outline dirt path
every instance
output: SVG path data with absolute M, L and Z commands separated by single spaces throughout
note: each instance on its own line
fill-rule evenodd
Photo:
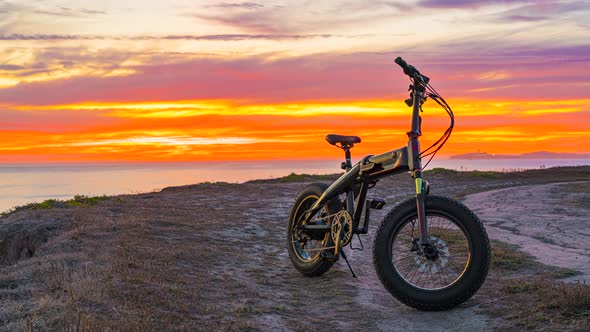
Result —
M 372 238 L 376 225 L 372 226 L 369 236 L 363 237 L 365 251 L 348 251 L 350 262 L 359 278 L 354 279 L 343 261 L 339 262 L 322 278 L 304 278 L 292 267 L 285 249 L 285 230 L 283 221 L 292 203 L 292 197 L 280 196 L 263 200 L 273 206 L 271 212 L 266 205 L 258 205 L 253 202 L 243 203 L 250 207 L 241 214 L 257 228 L 246 241 L 265 242 L 258 244 L 255 257 L 260 264 L 255 273 L 240 274 L 244 284 L 256 285 L 258 294 L 274 294 L 275 300 L 288 308 L 284 314 L 275 313 L 262 317 L 261 323 L 270 329 L 330 329 L 336 327 L 342 330 L 380 330 L 384 331 L 417 330 L 445 331 L 452 330 L 483 330 L 493 326 L 493 320 L 485 315 L 477 312 L 478 301 L 474 300 L 452 311 L 446 312 L 429 313 L 413 310 L 396 301 L 382 286 L 375 273 L 372 262 Z M 280 192 L 288 192 L 297 193 L 293 189 L 301 186 L 288 185 L 277 188 Z M 276 281 L 276 284 L 268 285 L 260 282 L 261 273 Z M 374 216 L 373 222 L 377 224 L 384 214 L 384 210 Z M 233 234 L 242 234 L 241 230 L 237 228 L 229 231 Z M 321 312 L 321 316 L 310 314 L 309 309 Z M 273 196 L 273 190 L 267 190 L 266 194 Z M 263 230 L 264 237 L 259 236 Z
M 572 269 L 584 273 L 569 279 L 590 282 L 590 203 L 590 182 L 570 182 L 528 186 L 496 190 L 469 195 L 464 199 L 464 203 L 472 208 L 484 223 L 490 237 L 496 239 L 518 245 L 526 252 L 530 254 L 542 263 Z

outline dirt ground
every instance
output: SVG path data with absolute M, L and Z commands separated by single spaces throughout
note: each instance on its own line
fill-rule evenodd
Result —
M 286 218 L 296 194 L 307 184 L 318 180 L 304 178 L 294 182 L 279 180 L 232 184 L 216 183 L 167 188 L 160 192 L 112 197 L 93 205 L 72 206 L 62 205 L 49 209 L 21 209 L 0 219 L 0 330 L 160 330 L 380 330 L 384 331 L 423 330 L 435 331 L 458 330 L 519 330 L 523 328 L 570 330 L 585 330 L 589 323 L 590 303 L 585 302 L 581 316 L 523 321 L 515 312 L 526 312 L 518 306 L 528 294 L 514 294 L 514 282 L 540 276 L 546 279 L 559 270 L 530 261 L 528 257 L 494 243 L 495 260 L 485 284 L 475 296 L 459 307 L 447 312 L 421 312 L 404 306 L 383 289 L 372 267 L 372 236 L 382 216 L 398 202 L 412 193 L 412 181 L 406 174 L 381 181 L 369 196 L 385 198 L 388 204 L 373 216 L 369 234 L 363 237 L 365 251 L 348 251 L 350 261 L 359 278 L 354 280 L 343 260 L 321 278 L 304 278 L 291 266 L 285 246 Z M 588 219 L 582 219 L 589 208 L 587 191 L 571 193 L 566 185 L 529 186 L 559 181 L 590 181 L 590 167 L 582 167 L 504 174 L 486 172 L 460 173 L 438 170 L 426 174 L 432 185 L 432 192 L 463 199 L 468 206 L 480 214 L 491 236 L 522 245 L 518 239 L 505 237 L 499 230 L 524 226 L 519 235 L 540 241 L 545 247 L 580 248 L 581 261 L 588 257 L 581 244 L 589 237 L 575 237 L 578 227 L 588 226 Z M 559 222 L 552 227 L 525 228 L 537 219 L 519 219 L 519 225 L 507 223 L 517 219 L 504 205 L 514 203 L 504 198 L 514 194 L 543 215 L 543 221 Z M 558 211 L 552 199 L 567 199 L 568 208 L 560 203 L 558 208 L 567 210 L 563 219 L 544 219 Z M 498 189 L 526 185 L 532 195 L 524 195 L 517 189 L 494 196 Z M 572 263 L 566 258 L 569 267 L 587 273 L 582 265 Z M 569 211 L 580 214 L 569 224 Z M 492 210 L 501 206 L 501 215 Z
M 491 238 L 518 245 L 526 252 L 533 256 L 542 263 L 571 269 L 582 272 L 582 274 L 570 277 L 570 281 L 579 281 L 590 283 L 590 214 L 590 182 L 570 182 L 518 187 L 490 191 L 469 195 L 464 199 L 464 203 L 472 207 L 478 216 L 485 222 L 486 228 Z

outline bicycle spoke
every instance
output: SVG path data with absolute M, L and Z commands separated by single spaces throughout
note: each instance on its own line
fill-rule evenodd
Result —
M 409 283 L 419 288 L 428 289 L 438 289 L 448 287 L 461 277 L 470 258 L 469 246 L 466 235 L 459 226 L 445 216 L 437 215 L 429 215 L 429 238 L 437 250 L 437 258 L 427 258 L 421 247 L 414 251 L 408 251 L 408 248 L 415 248 L 414 235 L 411 229 L 415 222 L 414 218 L 407 220 L 394 235 L 392 245 L 392 262 L 399 275 Z

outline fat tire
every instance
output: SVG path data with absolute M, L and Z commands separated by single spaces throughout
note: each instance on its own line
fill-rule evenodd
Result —
M 455 200 L 441 196 L 427 196 L 425 203 L 426 215 L 430 212 L 442 213 L 451 218 L 462 228 L 466 235 L 472 252 L 468 268 L 462 276 L 452 285 L 439 290 L 427 290 L 418 288 L 410 284 L 401 277 L 394 267 L 391 259 L 392 241 L 394 235 L 407 219 L 416 216 L 416 199 L 409 199 L 396 206 L 385 216 L 378 229 L 375 236 L 373 251 L 373 261 L 376 272 L 382 284 L 396 299 L 413 308 L 426 311 L 438 311 L 451 309 L 469 299 L 482 285 L 487 275 L 491 261 L 491 251 L 488 237 L 483 225 L 476 215 L 463 204 Z
M 316 196 L 319 198 L 328 187 L 328 185 L 323 183 L 314 183 L 307 186 L 300 191 L 290 211 L 287 229 L 287 247 L 290 259 L 296 269 L 305 276 L 310 277 L 315 277 L 320 276 L 327 272 L 333 265 L 335 261 L 326 260 L 320 257 L 310 262 L 305 262 L 298 258 L 293 245 L 291 242 L 293 223 L 295 222 L 296 210 L 304 199 L 311 195 Z M 334 198 L 328 203 L 328 209 L 330 215 L 342 210 L 342 203 L 338 198 Z M 331 246 L 333 243 L 329 235 L 327 246 Z

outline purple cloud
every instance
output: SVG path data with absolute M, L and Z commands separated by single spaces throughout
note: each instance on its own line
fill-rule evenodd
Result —
M 209 6 L 209 7 L 220 8 L 225 8 L 225 9 L 229 8 L 250 9 L 255 9 L 264 7 L 264 5 L 253 2 L 243 2 L 233 3 L 225 2 L 223 3 L 217 4 Z
M 337 99 L 353 97 L 367 98 L 388 93 L 394 83 L 381 73 L 386 69 L 392 67 L 384 56 L 362 56 L 362 59 L 353 59 L 325 57 L 292 59 L 268 62 L 263 58 L 254 58 L 239 60 L 194 60 L 171 64 L 149 62 L 154 64 L 132 67 L 138 74 L 122 77 L 76 77 L 60 80 L 23 84 L 13 87 L 0 90 L 0 103 L 19 104 L 54 104 L 73 103 L 85 101 L 132 101 L 198 99 L 229 99 L 256 102 L 276 102 L 306 100 Z M 375 83 L 373 87 L 367 86 L 369 82 Z
M 2 64 L 4 65 L 0 65 L 0 70 L 9 71 L 15 71 L 24 69 L 24 67 L 23 66 L 7 64 Z
M 241 12 L 243 13 L 225 13 L 217 15 L 215 14 L 195 14 L 193 17 L 218 24 L 240 28 L 241 30 L 257 34 L 282 34 L 297 33 L 297 29 L 286 28 L 287 22 L 281 22 L 280 18 L 268 12 L 264 13 L 257 12 L 255 13 Z
M 290 6 L 270 6 L 251 8 L 255 10 L 217 10 L 209 11 L 205 13 L 195 13 L 188 15 L 199 19 L 235 28 L 255 34 L 290 34 L 311 33 L 319 31 L 337 31 L 342 28 L 358 25 L 374 24 L 376 20 L 390 20 L 393 14 L 410 11 L 415 8 L 400 1 L 374 1 L 350 2 L 339 3 L 325 2 L 303 2 Z M 293 14 L 300 11 L 305 14 L 295 15 Z M 297 6 L 297 11 L 291 7 Z
M 511 15 L 503 17 L 500 19 L 507 21 L 516 21 L 531 22 L 544 21 L 549 19 L 549 17 L 543 16 L 538 16 L 518 15 Z
M 435 55 L 431 52 L 391 53 L 359 53 L 347 55 L 317 55 L 272 61 L 259 57 L 236 60 L 193 59 L 189 60 L 162 58 L 144 59 L 145 65 L 130 67 L 137 73 L 121 77 L 80 77 L 33 83 L 22 83 L 13 87 L 0 89 L 0 104 L 30 104 L 43 105 L 76 103 L 88 101 L 151 101 L 205 99 L 227 99 L 243 103 L 262 103 L 346 101 L 378 99 L 383 100 L 401 100 L 406 97 L 407 79 L 392 61 L 398 54 L 432 78 L 432 83 L 441 93 L 449 98 L 542 99 L 587 98 L 586 84 L 590 71 L 589 45 L 565 49 L 558 48 L 534 50 L 505 49 L 489 54 L 473 52 L 467 55 L 460 49 L 454 54 Z M 105 63 L 105 68 L 117 68 L 117 59 L 110 58 L 92 60 Z M 82 58 L 75 61 L 86 62 Z
M 490 16 L 491 19 L 506 22 L 539 22 L 552 20 L 555 21 L 563 20 L 572 21 L 576 21 L 576 18 L 568 16 L 567 14 L 572 13 L 588 12 L 589 8 L 586 2 L 576 1 L 557 2 L 555 1 L 538 1 L 536 2 L 525 2 L 520 6 L 497 13 Z
M 488 5 L 500 4 L 523 3 L 527 3 L 532 2 L 529 0 L 423 0 L 418 3 L 419 6 L 433 8 L 476 8 Z

